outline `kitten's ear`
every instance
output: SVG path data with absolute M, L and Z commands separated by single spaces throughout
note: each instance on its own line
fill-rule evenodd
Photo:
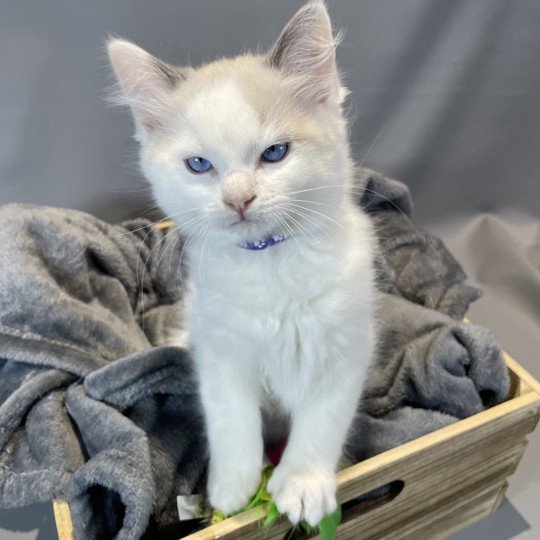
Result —
M 130 106 L 135 120 L 137 138 L 141 141 L 145 140 L 149 132 L 159 126 L 162 118 L 166 114 L 170 96 L 175 87 L 185 79 L 190 70 L 175 67 L 165 63 L 154 57 L 141 48 L 128 41 L 113 38 L 107 45 L 108 55 L 119 84 L 119 92 L 112 98 L 115 102 Z
M 271 66 L 281 71 L 290 81 L 296 94 L 310 103 L 320 103 L 330 100 L 341 102 L 346 92 L 341 87 L 337 70 L 335 55 L 336 46 L 341 37 L 340 33 L 335 39 L 332 34 L 330 18 L 323 2 L 319 0 L 315 0 L 302 7 L 288 23 L 268 55 L 267 60 Z

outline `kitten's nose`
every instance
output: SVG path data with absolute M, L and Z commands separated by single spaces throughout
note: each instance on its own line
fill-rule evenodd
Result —
M 228 206 L 234 210 L 242 217 L 244 213 L 247 208 L 256 198 L 256 194 L 251 195 L 247 195 L 238 197 L 224 197 L 223 201 L 226 206 Z

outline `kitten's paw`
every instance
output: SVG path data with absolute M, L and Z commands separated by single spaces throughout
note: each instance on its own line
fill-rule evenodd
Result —
M 297 469 L 280 464 L 275 470 L 268 484 L 268 490 L 272 496 L 280 513 L 286 514 L 291 522 L 295 524 L 302 520 L 307 521 L 311 526 L 316 526 L 324 516 L 335 511 L 337 504 L 335 495 L 336 489 L 335 473 L 331 471 L 323 471 L 304 467 Z
M 238 511 L 248 503 L 256 492 L 260 484 L 262 477 L 262 471 L 261 467 L 248 467 L 239 465 L 229 464 L 225 467 L 222 467 L 218 470 L 210 469 L 208 481 L 208 495 L 211 506 L 216 509 L 228 514 Z

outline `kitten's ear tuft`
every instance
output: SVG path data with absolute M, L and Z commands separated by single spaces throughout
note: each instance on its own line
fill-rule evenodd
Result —
M 166 112 L 170 96 L 175 87 L 187 77 L 189 70 L 175 67 L 165 63 L 154 57 L 141 48 L 128 41 L 117 39 L 111 39 L 107 45 L 108 55 L 119 84 L 118 90 L 111 99 L 117 103 L 130 106 L 134 117 L 138 139 L 142 141 L 146 138 L 147 134 L 160 124 L 160 120 Z
M 323 2 L 319 0 L 315 0 L 302 7 L 288 23 L 268 55 L 267 60 L 272 67 L 281 71 L 290 81 L 296 94 L 307 101 L 313 103 L 320 103 L 329 100 L 340 102 L 346 93 L 341 87 L 337 70 L 335 55 L 335 48 L 343 36 L 340 32 L 335 38 L 332 34 L 330 18 Z

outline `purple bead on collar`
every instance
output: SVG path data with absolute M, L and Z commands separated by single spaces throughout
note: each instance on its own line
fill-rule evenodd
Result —
M 271 235 L 261 240 L 250 242 L 252 241 L 247 241 L 240 244 L 239 243 L 239 247 L 250 250 L 262 250 L 284 241 L 288 239 L 286 235 Z

